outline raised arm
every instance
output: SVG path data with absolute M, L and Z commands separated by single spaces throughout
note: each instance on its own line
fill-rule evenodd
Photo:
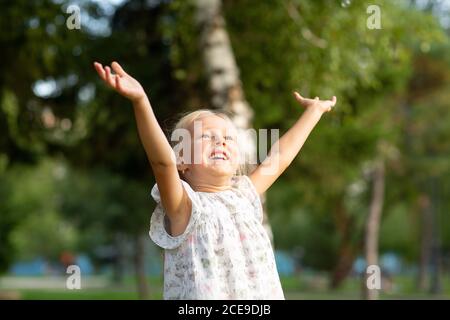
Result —
M 108 66 L 104 67 L 99 63 L 95 62 L 94 66 L 101 78 L 112 88 L 132 102 L 138 130 L 140 138 L 153 171 L 160 192 L 162 204 L 170 221 L 171 232 L 173 236 L 181 234 L 184 230 L 189 220 L 191 208 L 191 203 L 183 187 L 178 173 L 176 161 L 174 153 L 157 121 L 148 98 L 139 82 L 125 72 L 117 62 L 113 62 L 111 66 L 115 74 L 111 74 L 111 70 Z
M 319 98 L 309 99 L 303 97 L 295 91 L 294 95 L 297 101 L 306 108 L 299 120 L 277 141 L 271 149 L 266 159 L 250 174 L 250 178 L 259 194 L 264 193 L 276 180 L 285 170 L 290 164 L 299 152 L 312 130 L 320 119 L 323 113 L 330 111 L 332 107 L 336 104 L 336 97 L 333 97 L 332 100 L 319 100 Z

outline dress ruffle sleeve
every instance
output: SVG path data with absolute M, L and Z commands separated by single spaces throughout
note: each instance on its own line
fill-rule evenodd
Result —
M 151 239 L 160 247 L 166 249 L 174 249 L 181 245 L 192 232 L 194 229 L 201 214 L 201 203 L 199 197 L 186 181 L 181 180 L 181 181 L 186 192 L 192 203 L 192 209 L 188 224 L 183 234 L 175 237 L 171 236 L 166 230 L 165 225 L 165 213 L 161 202 L 160 193 L 157 184 L 154 185 L 151 191 L 152 198 L 156 201 L 157 205 L 151 217 L 149 234 Z

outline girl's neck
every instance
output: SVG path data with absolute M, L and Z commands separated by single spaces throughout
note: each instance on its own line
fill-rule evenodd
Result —
M 225 176 L 227 177 L 215 177 L 213 182 L 211 181 L 205 181 L 193 179 L 189 181 L 187 181 L 190 185 L 194 191 L 199 192 L 214 193 L 228 190 L 232 188 L 232 180 L 231 182 L 232 177 L 231 177 Z

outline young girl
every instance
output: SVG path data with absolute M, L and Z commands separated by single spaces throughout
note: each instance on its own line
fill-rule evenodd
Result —
M 164 278 L 164 299 L 284 299 L 270 241 L 262 224 L 262 208 L 259 196 L 267 190 L 295 158 L 313 128 L 325 112 L 330 111 L 336 102 L 336 96 L 330 100 L 308 99 L 295 92 L 295 99 L 307 109 L 292 128 L 279 139 L 276 150 L 273 148 L 265 160 L 249 176 L 236 175 L 239 165 L 239 149 L 236 129 L 226 115 L 215 111 L 202 110 L 191 113 L 180 120 L 177 127 L 191 133 L 190 145 L 192 152 L 184 152 L 178 160 L 171 146 L 157 122 L 146 94 L 140 83 L 126 73 L 116 61 L 111 64 L 112 70 L 96 62 L 95 67 L 100 76 L 107 84 L 132 102 L 139 134 L 157 181 L 150 194 L 158 204 L 151 218 L 150 236 L 155 243 L 165 249 Z M 275 167 L 269 174 L 263 169 L 267 166 Z

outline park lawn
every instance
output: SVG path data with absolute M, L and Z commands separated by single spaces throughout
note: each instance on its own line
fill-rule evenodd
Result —
M 79 291 L 38 290 L 21 290 L 20 295 L 21 299 L 26 300 L 138 300 L 137 292 L 132 291 L 91 290 Z M 356 292 L 349 293 L 331 292 L 311 292 L 289 291 L 284 293 L 287 300 L 360 300 L 360 293 Z M 383 294 L 380 298 L 389 300 L 394 299 L 409 299 L 413 300 L 418 299 L 449 299 L 450 295 L 442 296 L 432 296 L 427 294 L 423 294 L 387 295 Z M 150 297 L 151 300 L 162 300 L 162 293 L 153 292 Z
M 328 290 L 326 277 L 321 275 L 303 275 L 298 277 L 293 276 L 287 277 L 281 277 L 282 284 L 285 294 L 287 300 L 356 300 L 361 299 L 361 283 L 359 278 L 348 278 L 338 290 Z M 96 289 L 67 290 L 57 289 L 17 289 L 20 299 L 31 300 L 132 300 L 139 299 L 136 291 L 135 282 L 133 277 L 127 277 L 121 286 L 113 285 L 104 288 Z M 389 293 L 382 293 L 380 299 L 450 299 L 450 277 L 445 277 L 442 282 L 443 288 L 443 293 L 439 295 L 431 295 L 427 293 L 422 293 L 415 290 L 415 280 L 413 277 L 404 276 L 400 277 L 396 277 L 394 283 L 394 289 Z M 161 277 L 150 277 L 148 281 L 150 289 L 150 299 L 162 299 L 162 291 L 163 285 Z
M 0 299 L 2 294 L 6 297 L 10 296 L 14 299 L 33 300 L 138 300 L 138 294 L 136 290 L 136 282 L 134 277 L 124 277 L 124 278 L 121 284 L 115 284 L 112 282 L 103 287 L 89 287 L 83 288 L 83 281 L 81 290 L 71 290 L 59 287 L 60 288 L 4 288 L 0 287 Z M 150 295 L 150 299 L 162 299 L 162 292 L 163 282 L 162 277 L 149 277 L 148 280 Z M 35 277 L 35 279 L 42 281 L 44 277 Z M 16 278 L 23 281 L 24 278 L 18 277 Z
M 362 283 L 360 278 L 354 277 L 349 277 L 337 290 L 330 290 L 328 287 L 327 277 L 324 275 L 303 275 L 298 277 L 281 277 L 283 288 L 285 293 L 286 299 L 293 300 L 356 300 L 361 299 Z M 399 299 L 450 299 L 450 276 L 442 276 L 442 293 L 437 295 L 433 295 L 426 292 L 421 292 L 416 289 L 416 278 L 412 276 L 396 276 L 393 280 L 392 290 L 389 292 L 380 293 L 380 299 L 386 300 Z
M 102 290 L 95 289 L 77 290 L 32 290 L 28 289 L 26 290 L 20 290 L 21 299 L 26 300 L 137 300 L 138 296 L 136 291 L 114 291 L 102 289 Z

